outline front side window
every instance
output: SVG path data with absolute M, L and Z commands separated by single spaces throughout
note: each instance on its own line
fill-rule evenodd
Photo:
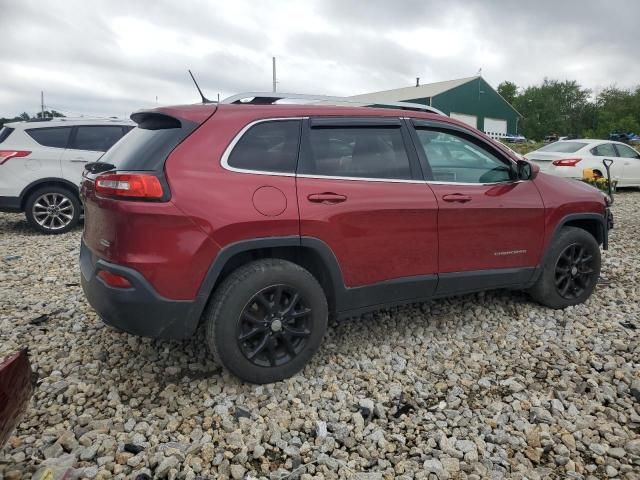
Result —
M 417 133 L 419 140 L 432 171 L 434 181 L 468 183 L 492 183 L 509 181 L 513 179 L 513 170 L 509 164 L 503 161 L 490 152 L 461 136 L 441 131 L 434 130 L 418 129 Z
M 123 136 L 122 126 L 109 125 L 111 126 L 78 126 L 75 138 L 70 148 L 80 150 L 106 152 L 112 146 Z
M 269 172 L 279 172 L 294 173 L 296 169 L 301 124 L 300 120 L 274 120 L 259 123 L 253 126 L 242 136 L 233 149 L 227 162 L 230 167 L 246 170 Z
M 636 151 L 630 147 L 625 145 L 620 144 L 616 144 L 615 146 L 620 156 L 620 157 L 629 158 L 640 159 L 640 154 Z
M 324 176 L 366 178 L 385 179 L 411 179 L 410 163 L 405 149 L 400 127 L 320 127 L 309 129 L 309 152 L 300 173 Z
M 56 148 L 66 148 L 67 146 L 72 127 L 54 127 L 48 128 L 29 129 L 25 132 L 34 139 L 38 143 L 44 146 Z

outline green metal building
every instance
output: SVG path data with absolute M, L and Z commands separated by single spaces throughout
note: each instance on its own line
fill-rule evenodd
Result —
M 518 133 L 518 127 L 522 115 L 479 75 L 465 78 L 421 85 L 418 80 L 415 87 L 408 87 L 353 96 L 349 98 L 373 103 L 378 102 L 398 102 L 403 101 L 423 104 L 432 106 L 442 111 L 451 117 L 462 121 L 496 138 Z

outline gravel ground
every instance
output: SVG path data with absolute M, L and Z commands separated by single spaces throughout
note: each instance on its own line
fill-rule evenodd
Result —
M 80 230 L 52 238 L 33 233 L 20 215 L 0 214 L 0 358 L 26 345 L 39 380 L 28 413 L 0 455 L 0 478 L 54 478 L 69 467 L 69 478 L 223 478 L 354 478 L 358 479 L 419 478 L 640 478 L 640 348 L 639 344 L 640 192 L 619 193 L 614 210 L 618 227 L 611 234 L 611 249 L 604 254 L 603 280 L 589 303 L 557 312 L 532 304 L 523 293 L 490 292 L 383 311 L 331 328 L 319 353 L 300 375 L 278 384 L 263 386 L 244 385 L 211 362 L 201 335 L 184 342 L 154 341 L 121 334 L 103 325 L 84 300 L 78 281 L 77 261 Z

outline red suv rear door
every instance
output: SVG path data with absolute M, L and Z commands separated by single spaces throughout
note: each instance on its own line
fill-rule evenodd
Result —
M 438 203 L 439 275 L 438 294 L 458 293 L 484 288 L 521 285 L 529 280 L 540 260 L 544 234 L 544 206 L 538 190 L 533 181 L 515 179 L 515 165 L 498 149 L 478 135 L 461 127 L 440 122 L 414 120 L 415 130 L 412 134 L 430 187 L 434 193 Z
M 424 296 L 429 296 L 435 288 L 437 268 L 437 202 L 432 192 L 425 187 L 417 157 L 406 127 L 400 118 L 324 118 L 305 120 L 297 176 L 297 188 L 301 235 L 321 240 L 330 247 L 338 261 L 346 287 L 357 287 L 406 277 L 425 276 L 434 280 L 425 282 Z

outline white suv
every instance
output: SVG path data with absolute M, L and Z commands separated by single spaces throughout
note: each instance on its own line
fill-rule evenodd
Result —
M 76 225 L 82 212 L 78 192 L 78 187 L 85 164 L 97 160 L 115 143 L 134 127 L 133 121 L 125 120 L 56 119 L 47 121 L 7 123 L 0 130 L 0 211 L 24 212 L 29 223 L 42 233 L 64 233 Z

